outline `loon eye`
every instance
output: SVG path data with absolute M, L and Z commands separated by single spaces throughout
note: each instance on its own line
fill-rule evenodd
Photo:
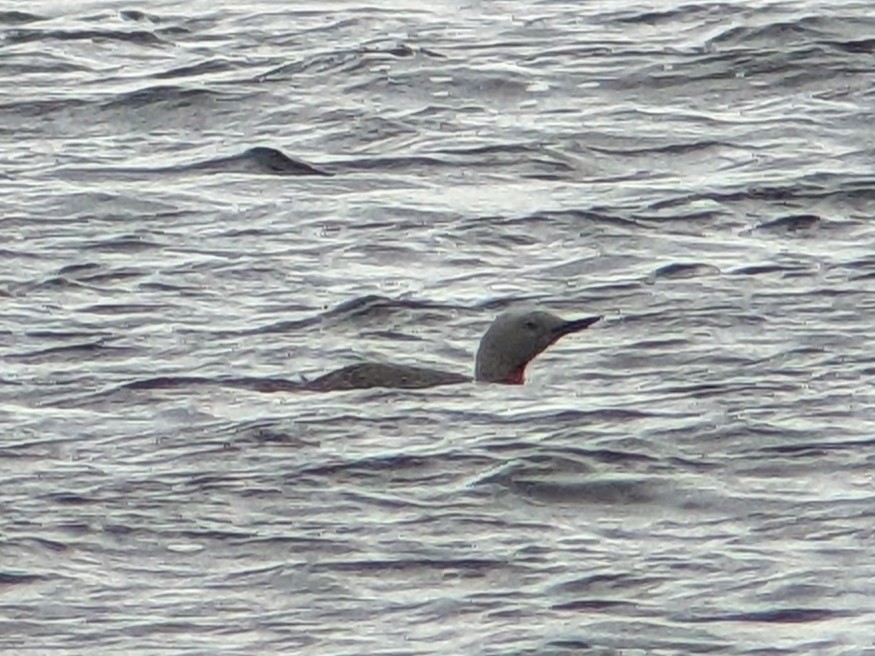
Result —
M 525 327 L 528 329 L 533 331 L 537 329 L 537 325 L 535 321 L 531 320 L 527 320 L 525 323 Z

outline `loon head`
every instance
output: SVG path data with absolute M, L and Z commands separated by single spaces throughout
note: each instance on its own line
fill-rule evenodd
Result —
M 481 340 L 476 359 L 475 378 L 479 381 L 509 384 L 520 384 L 524 383 L 525 368 L 530 361 L 563 336 L 585 329 L 600 320 L 602 316 L 596 316 L 573 320 L 567 320 L 545 311 L 517 311 L 505 312 L 496 318 Z

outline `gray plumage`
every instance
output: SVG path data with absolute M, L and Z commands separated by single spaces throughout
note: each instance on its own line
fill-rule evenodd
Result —
M 526 364 L 564 335 L 582 330 L 600 320 L 598 316 L 568 321 L 545 311 L 509 311 L 497 317 L 482 338 L 476 358 L 475 377 L 476 381 L 509 384 L 523 384 Z M 303 384 L 302 389 L 313 391 L 333 391 L 376 387 L 413 389 L 468 382 L 471 378 L 465 375 L 413 366 L 384 363 L 361 363 L 344 367 Z

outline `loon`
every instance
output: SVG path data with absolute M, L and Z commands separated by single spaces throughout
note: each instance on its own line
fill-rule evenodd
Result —
M 211 378 L 184 376 L 164 376 L 131 382 L 122 387 L 132 389 L 157 389 L 196 384 L 216 384 L 263 392 L 307 391 L 320 392 L 373 388 L 417 389 L 471 382 L 471 376 L 421 367 L 389 363 L 366 362 L 347 366 L 313 379 L 302 382 L 275 378 L 242 377 L 238 376 Z M 562 337 L 585 329 L 602 319 L 601 315 L 567 320 L 545 311 L 526 311 L 514 310 L 498 315 L 481 340 L 475 362 L 474 381 L 520 386 L 525 380 L 525 370 L 528 363 Z
M 476 358 L 474 380 L 481 382 L 518 385 L 524 383 L 526 367 L 530 361 L 562 337 L 585 329 L 600 320 L 601 315 L 572 320 L 566 320 L 546 311 L 515 311 L 502 313 L 493 322 L 481 340 Z M 400 364 L 366 362 L 347 366 L 302 384 L 302 389 L 313 391 L 333 391 L 376 387 L 414 389 L 469 382 L 472 378 L 462 374 Z

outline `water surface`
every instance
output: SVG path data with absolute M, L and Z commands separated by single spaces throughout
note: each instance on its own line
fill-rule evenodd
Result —
M 871 326 L 875 323 L 873 151 L 874 20 L 868 3 L 850 1 L 569 3 L 550 0 L 286 3 L 211 1 L 144 4 L 36 2 L 0 12 L 0 257 L 0 400 L 0 645 L 4 653 L 103 654 L 870 654 L 875 607 Z M 131 383 L 158 376 L 309 378 L 362 359 L 425 364 L 469 374 L 478 339 L 497 311 L 532 304 L 570 317 L 604 314 L 601 325 L 562 341 L 533 364 L 524 388 L 469 384 L 419 391 L 367 390 L 329 394 L 262 393 L 216 384 L 133 390 Z

